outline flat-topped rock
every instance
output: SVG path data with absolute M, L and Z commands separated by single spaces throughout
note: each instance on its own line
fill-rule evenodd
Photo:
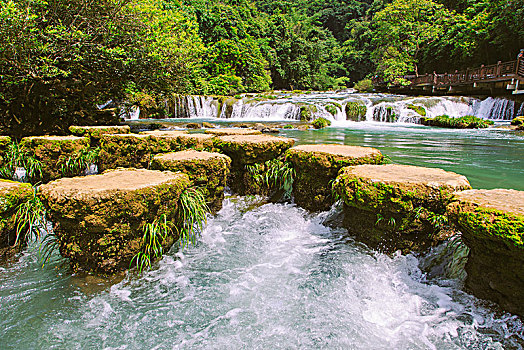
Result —
M 332 195 L 330 183 L 335 179 L 340 169 L 346 166 L 364 164 L 380 164 L 384 158 L 381 152 L 374 148 L 333 144 L 314 144 L 310 145 L 302 145 L 291 148 L 286 153 L 286 160 L 292 163 L 296 173 L 296 180 L 293 187 L 293 194 L 295 198 L 295 202 L 300 206 L 311 211 L 326 210 L 334 203 L 334 199 Z
M 181 150 L 189 149 L 202 150 L 207 150 L 209 151 L 214 150 L 214 135 L 207 134 L 201 133 L 190 133 L 186 134 L 179 135 L 179 142 L 181 146 Z
M 91 138 L 98 139 L 103 135 L 108 134 L 130 134 L 130 127 L 127 125 L 122 125 L 120 126 L 70 126 L 69 130 L 73 135 L 80 136 L 90 136 Z
M 201 188 L 209 204 L 210 209 L 214 212 L 220 210 L 224 196 L 224 191 L 227 181 L 227 177 L 230 171 L 231 159 L 227 156 L 219 153 L 191 150 L 161 154 L 154 156 L 151 167 L 158 170 L 180 171 L 188 175 L 193 184 Z
M 227 155 L 232 159 L 231 174 L 228 180 L 228 183 L 232 190 L 242 195 L 253 194 L 259 194 L 253 190 L 259 187 L 253 187 L 253 181 L 245 165 L 252 165 L 265 163 L 269 160 L 275 159 L 284 154 L 286 150 L 293 146 L 294 140 L 292 139 L 261 134 L 259 135 L 236 135 L 220 136 L 215 139 L 215 147 L 221 152 Z
M 14 246 L 16 239 L 16 225 L 14 215 L 17 210 L 19 205 L 31 199 L 33 195 L 33 190 L 30 184 L 16 182 L 5 180 L 0 180 L 0 259 L 11 255 L 23 247 L 21 246 L 16 247 Z
M 151 136 L 146 134 L 107 134 L 102 136 L 100 140 L 99 167 L 100 172 L 110 169 L 115 169 L 119 167 L 130 168 L 147 168 L 152 157 L 151 153 Z
M 439 169 L 392 164 L 387 165 L 362 165 L 346 167 L 341 170 L 333 186 L 336 192 L 344 202 L 345 225 L 358 239 L 373 248 L 389 253 L 400 250 L 404 253 L 423 251 L 447 238 L 448 230 L 444 230 L 447 226 L 446 207 L 450 202 L 455 191 L 470 189 L 470 184 L 464 176 Z
M 210 134 L 217 135 L 215 136 L 236 135 L 258 135 L 262 134 L 262 132 L 258 130 L 251 129 L 229 128 L 216 128 L 218 129 L 206 130 L 205 133 Z
M 462 233 L 463 242 L 471 249 L 465 269 L 467 273 L 466 287 L 478 297 L 491 300 L 497 303 L 506 310 L 524 316 L 524 191 L 497 189 L 493 190 L 470 190 L 456 193 L 454 202 L 448 205 L 448 215 L 452 221 Z
M 276 158 L 282 154 L 294 144 L 294 139 L 260 134 L 262 135 L 231 135 L 216 137 L 215 146 L 224 153 L 231 157 L 233 161 L 233 166 L 260 163 Z
M 112 273 L 127 269 L 134 256 L 140 251 L 142 244 L 143 229 L 145 225 L 164 215 L 168 221 L 174 222 L 180 193 L 191 184 L 187 174 L 138 169 L 118 169 L 92 176 L 60 179 L 40 187 L 40 196 L 48 209 L 48 214 L 54 225 L 54 231 L 57 237 L 62 255 L 69 258 L 74 269 L 104 273 Z M 178 237 L 170 236 L 161 242 L 166 251 Z
M 183 140 L 179 137 L 182 135 L 187 135 L 187 131 L 171 130 L 155 130 L 153 131 L 146 131 L 141 133 L 141 134 L 150 136 L 150 152 L 154 154 L 159 153 L 164 153 L 178 151 L 184 149 Z
M 23 138 L 20 144 L 21 149 L 28 155 L 33 157 L 42 163 L 42 181 L 46 182 L 66 176 L 71 176 L 78 175 L 85 169 L 77 169 L 78 173 L 71 173 L 71 170 L 67 169 L 67 164 L 79 158 L 81 154 L 87 152 L 90 146 L 90 141 L 88 137 L 66 136 L 36 136 Z

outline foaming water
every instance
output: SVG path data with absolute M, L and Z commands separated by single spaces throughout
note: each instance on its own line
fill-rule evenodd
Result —
M 412 256 L 387 256 L 375 253 L 348 238 L 343 230 L 331 229 L 321 224 L 321 216 L 313 216 L 290 204 L 261 204 L 258 197 L 228 198 L 223 209 L 209 221 L 200 242 L 183 253 L 171 252 L 152 270 L 139 277 L 132 274 L 119 283 L 100 292 L 83 290 L 62 270 L 40 270 L 33 255 L 28 253 L 18 263 L 2 270 L 0 300 L 3 312 L 0 333 L 3 345 L 8 348 L 187 349 L 239 349 L 243 348 L 278 349 L 486 349 L 521 348 L 523 341 L 522 324 L 516 317 L 489 309 L 476 299 L 458 290 L 454 281 L 429 282 L 418 267 L 418 260 Z

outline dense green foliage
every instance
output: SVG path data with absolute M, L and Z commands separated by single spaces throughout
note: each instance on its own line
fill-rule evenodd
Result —
M 112 100 L 121 106 L 127 102 L 162 105 L 164 98 L 174 93 L 234 95 L 241 93 L 277 89 L 340 89 L 380 73 L 390 82 L 407 73 L 442 72 L 514 59 L 518 50 L 524 46 L 524 0 L 308 0 L 93 0 L 88 3 L 80 0 L 4 0 L 0 5 L 0 132 L 21 135 L 29 133 L 66 133 L 68 125 L 102 123 L 115 119 L 115 113 L 103 113 L 96 107 Z M 357 88 L 368 92 L 371 88 L 368 79 Z
M 453 128 L 465 129 L 466 128 L 487 128 L 495 123 L 490 120 L 480 118 L 473 116 L 466 116 L 454 118 L 446 115 L 443 115 L 432 118 L 426 118 L 422 117 L 421 121 L 423 125 L 440 127 Z

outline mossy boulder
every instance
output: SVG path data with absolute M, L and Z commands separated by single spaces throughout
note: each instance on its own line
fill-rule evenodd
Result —
M 0 136 L 0 167 L 3 165 L 6 160 L 5 159 L 5 155 L 8 148 L 12 141 L 10 137 L 8 136 Z
M 301 105 L 300 108 L 300 121 L 311 121 L 316 113 L 318 112 L 318 108 L 314 105 Z
M 424 117 L 426 116 L 426 110 L 424 107 L 416 105 L 410 104 L 409 103 L 406 107 L 411 110 L 412 110 L 421 116 Z
M 159 170 L 167 170 L 175 172 L 182 172 L 188 175 L 193 184 L 201 188 L 209 204 L 210 209 L 215 212 L 221 209 L 224 196 L 224 189 L 227 183 L 227 177 L 230 171 L 231 163 L 231 159 L 227 156 L 219 153 L 215 153 L 191 150 L 175 152 L 164 154 L 159 154 L 154 157 L 151 165 L 152 169 Z
M 214 151 L 214 135 L 207 134 L 201 133 L 193 133 L 191 134 L 181 134 L 178 139 L 180 144 L 181 150 L 192 149 L 203 151 L 201 150 L 210 151 Z
M 316 129 L 321 129 L 331 125 L 331 121 L 325 118 L 321 117 L 316 119 L 310 124 Z
M 150 135 L 140 134 L 110 134 L 106 135 L 102 135 L 100 142 L 99 162 L 98 166 L 100 172 L 110 169 L 115 169 L 119 167 L 130 168 L 147 168 L 152 157 L 151 146 L 152 141 Z
M 27 201 L 32 198 L 33 194 L 32 186 L 28 184 L 4 180 L 0 180 L 0 258 L 4 258 L 9 256 L 17 251 L 17 247 L 14 246 L 16 239 L 16 228 L 14 216 L 17 210 L 19 205 Z
M 163 215 L 170 221 L 174 221 L 178 206 L 178 200 L 182 191 L 191 184 L 187 174 L 137 169 L 119 169 L 92 176 L 60 179 L 40 187 L 40 196 L 48 209 L 48 216 L 54 224 L 54 231 L 58 240 L 61 255 L 69 259 L 74 270 L 80 270 L 105 274 L 110 274 L 128 269 L 133 258 L 140 250 L 142 246 L 143 227 Z M 179 238 L 173 235 L 164 240 L 162 244 L 165 252 Z
M 439 243 L 448 237 L 446 207 L 451 202 L 453 192 L 471 188 L 469 182 L 464 176 L 439 169 L 392 164 L 386 165 L 361 165 L 342 169 L 334 184 L 333 188 L 344 202 L 345 225 L 351 234 L 372 248 L 387 253 L 391 253 L 400 250 L 404 253 L 423 251 Z
M 102 135 L 109 134 L 130 134 L 130 126 L 126 125 L 120 126 L 70 126 L 69 130 L 73 135 L 78 136 L 88 136 L 95 140 L 99 140 Z
M 289 149 L 286 154 L 286 160 L 291 162 L 296 173 L 296 177 L 293 188 L 293 194 L 296 202 L 299 206 L 312 211 L 327 210 L 335 202 L 331 193 L 331 183 L 337 176 L 340 169 L 346 166 L 362 164 L 380 164 L 384 158 L 378 149 L 371 148 L 331 144 L 319 144 L 317 145 L 302 145 Z
M 229 128 L 218 128 L 216 129 L 210 130 L 206 130 L 205 132 L 206 134 L 210 134 L 218 136 L 235 135 L 258 135 L 262 134 L 262 131 L 251 129 Z
M 186 128 L 189 129 L 201 129 L 201 124 L 192 122 L 193 123 L 190 123 L 186 124 Z
M 517 126 L 524 125 L 524 116 L 519 116 L 515 118 L 511 121 L 511 123 L 509 124 Z
M 228 182 L 233 191 L 242 194 L 255 194 L 249 192 L 249 176 L 246 169 L 246 165 L 260 164 L 272 159 L 276 159 L 294 145 L 294 140 L 288 138 L 278 137 L 267 135 L 231 135 L 227 136 L 220 136 L 215 139 L 215 146 L 218 151 L 227 155 L 232 159 L 231 174 Z
M 208 122 L 202 122 L 202 127 L 205 128 L 209 128 L 211 129 L 216 127 L 215 125 Z
M 491 300 L 497 303 L 506 310 L 524 316 L 524 191 L 497 189 L 493 190 L 470 190 L 456 193 L 454 202 L 448 205 L 448 211 L 450 219 L 462 233 L 463 242 L 471 249 L 465 269 L 467 273 L 466 288 L 478 297 Z
M 346 105 L 345 109 L 346 115 L 346 119 L 349 120 L 357 122 L 364 121 L 366 120 L 366 116 L 367 108 L 364 104 L 358 101 L 354 101 L 356 102 L 348 102 Z
M 493 125 L 494 123 L 493 121 L 473 116 L 454 117 L 450 117 L 446 115 L 443 115 L 432 118 L 427 118 L 423 117 L 419 119 L 423 125 L 429 126 L 449 128 L 464 129 L 468 129 L 487 128 Z
M 179 151 L 185 149 L 185 147 L 180 137 L 182 135 L 188 135 L 187 131 L 169 130 L 164 131 L 158 130 L 153 131 L 146 131 L 141 133 L 141 135 L 150 135 L 149 144 L 149 150 L 152 154 L 161 153 L 165 153 Z
M 65 136 L 38 136 L 36 137 L 26 137 L 20 142 L 20 146 L 27 154 L 32 156 L 42 164 L 42 182 L 48 182 L 63 177 L 67 172 L 64 168 L 70 159 L 76 159 L 80 153 L 85 152 L 90 148 L 90 141 L 88 137 Z

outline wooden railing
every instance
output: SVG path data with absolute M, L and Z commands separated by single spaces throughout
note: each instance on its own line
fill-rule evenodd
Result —
M 494 65 L 482 66 L 478 68 L 470 69 L 463 71 L 456 71 L 452 73 L 439 74 L 435 73 L 416 76 L 410 74 L 402 77 L 411 83 L 410 86 L 428 86 L 441 87 L 466 84 L 480 82 L 490 82 L 505 81 L 515 79 L 524 80 L 524 59 L 507 62 L 499 62 Z M 383 86 L 388 84 L 381 77 L 376 77 L 372 80 L 375 86 Z

